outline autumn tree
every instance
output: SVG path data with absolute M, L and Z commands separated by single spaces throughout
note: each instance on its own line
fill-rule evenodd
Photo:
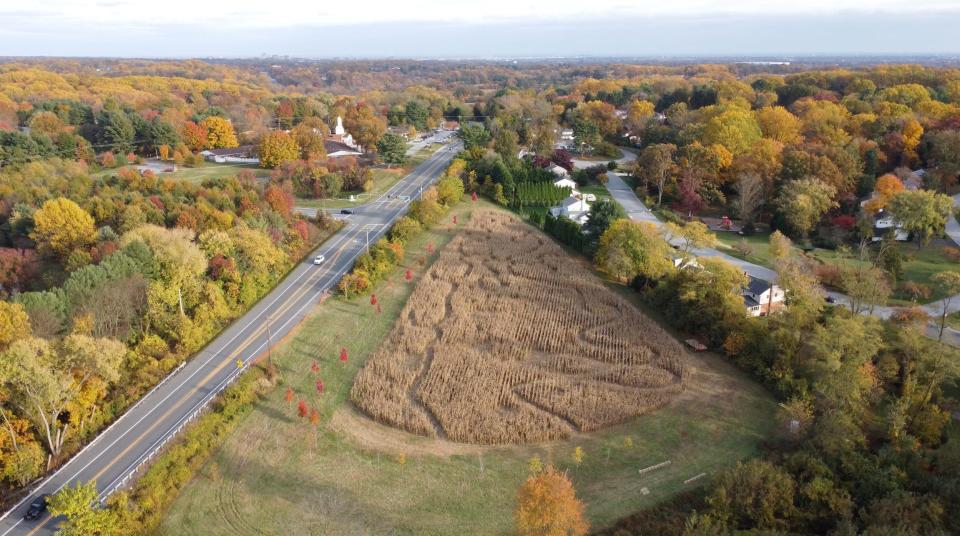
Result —
M 872 212 L 876 212 L 884 208 L 891 198 L 904 191 L 904 187 L 903 183 L 896 175 L 890 174 L 886 174 L 877 179 L 874 189 L 875 195 L 864 205 L 867 210 Z
M 275 168 L 285 162 L 298 159 L 300 155 L 300 148 L 297 144 L 296 140 L 290 135 L 281 131 L 270 131 L 262 136 L 259 146 L 259 155 L 261 167 L 268 168 Z
M 599 100 L 593 100 L 578 104 L 574 111 L 574 115 L 577 120 L 586 122 L 596 127 L 598 133 L 601 137 L 614 135 L 618 132 L 621 126 L 621 122 L 617 115 L 613 105 Z
M 774 530 L 785 528 L 790 517 L 795 511 L 794 498 L 796 491 L 796 485 L 792 476 L 781 468 L 767 461 L 757 459 L 741 463 L 721 474 L 711 494 L 707 497 L 708 515 L 720 521 L 722 525 L 732 530 L 747 530 L 751 529 Z
M 651 102 L 637 99 L 631 102 L 627 109 L 627 116 L 625 122 L 628 127 L 635 132 L 639 132 L 653 116 L 655 112 L 655 106 Z
M 758 173 L 749 172 L 740 174 L 734 186 L 737 193 L 737 197 L 734 203 L 744 227 L 745 231 L 753 228 L 755 221 L 764 201 L 764 182 L 762 177 Z
M 640 276 L 646 279 L 656 279 L 667 273 L 672 267 L 670 246 L 662 239 L 655 225 L 645 222 L 635 222 L 628 219 L 621 219 L 612 223 L 600 238 L 596 258 L 599 269 L 612 278 L 620 281 L 629 282 Z
M 307 161 L 321 161 L 327 158 L 324 142 L 324 136 L 319 128 L 311 126 L 306 123 L 301 123 L 292 129 L 290 133 L 300 150 L 300 159 Z
M 232 123 L 228 119 L 218 116 L 209 116 L 201 121 L 200 126 L 207 132 L 207 142 L 206 147 L 211 149 L 222 148 L 230 148 L 239 146 Z
M 836 192 L 835 188 L 815 178 L 808 178 L 788 182 L 783 188 L 781 193 L 777 200 L 777 205 L 787 223 L 805 239 L 827 211 L 836 206 L 833 197 Z
M 118 533 L 120 529 L 118 516 L 116 510 L 100 508 L 99 492 L 94 481 L 85 483 L 77 482 L 73 487 L 66 486 L 48 498 L 49 509 L 52 516 L 63 516 L 67 519 L 60 523 L 57 534 L 64 536 L 107 536 Z
M 195 123 L 191 121 L 187 121 L 183 126 L 181 130 L 181 137 L 184 143 L 191 151 L 196 152 L 201 151 L 208 148 L 208 131 L 203 125 Z
M 31 334 L 31 328 L 30 319 L 22 304 L 18 303 L 12 303 L 5 301 L 0 301 L 0 350 L 3 350 L 15 341 L 27 337 Z
M 801 132 L 802 125 L 800 120 L 785 108 L 781 106 L 775 106 L 759 109 L 756 113 L 756 118 L 764 137 L 772 139 L 784 144 L 792 144 L 802 139 Z
M 651 182 L 656 185 L 658 192 L 657 205 L 661 204 L 664 191 L 669 181 L 674 180 L 677 168 L 673 158 L 677 150 L 677 146 L 673 144 L 656 144 L 646 147 L 640 154 L 635 170 L 635 175 L 647 184 Z
M 577 497 L 572 483 L 568 477 L 551 466 L 547 466 L 544 470 L 528 478 L 521 486 L 517 494 L 517 505 L 514 515 L 517 534 L 523 536 L 571 536 L 587 534 L 589 526 L 584 517 L 584 505 Z
M 716 236 L 712 233 L 707 225 L 699 221 L 691 221 L 681 225 L 671 222 L 667 222 L 664 226 L 664 234 L 668 243 L 677 247 L 687 258 L 691 258 L 694 251 L 700 249 L 714 247 L 717 242 Z
M 771 255 L 776 259 L 781 259 L 789 255 L 793 249 L 793 245 L 789 238 L 782 234 L 779 230 L 775 230 L 769 237 L 769 246 Z
M 876 380 L 871 366 L 874 358 L 881 347 L 881 327 L 878 319 L 863 315 L 839 315 L 832 315 L 822 324 L 816 325 L 806 340 L 804 359 L 806 363 L 816 404 L 821 411 L 837 411 L 846 415 L 857 416 L 863 415 L 868 406 L 872 391 L 876 388 Z
M 30 236 L 37 242 L 40 249 L 64 259 L 77 248 L 88 246 L 94 241 L 96 234 L 95 221 L 87 212 L 74 202 L 68 199 L 61 197 L 46 201 L 41 208 L 34 213 L 34 229 Z
M 947 317 L 950 311 L 950 305 L 960 292 L 960 272 L 951 270 L 947 270 L 933 275 L 932 278 L 934 284 L 937 288 L 945 297 L 939 302 L 940 308 L 940 322 L 938 336 L 938 341 L 942 341 L 943 334 L 947 323 Z
M 751 111 L 738 108 L 730 108 L 711 118 L 707 121 L 701 138 L 703 145 L 708 146 L 714 144 L 719 144 L 725 147 L 732 155 L 737 156 L 747 154 L 761 138 L 762 134 L 760 127 Z
M 371 104 L 365 102 L 361 102 L 349 107 L 343 120 L 346 129 L 365 150 L 374 147 L 386 130 L 386 119 L 381 116 Z
M 119 378 L 121 363 L 126 352 L 124 345 L 116 341 L 108 339 L 97 339 L 83 335 L 70 335 L 60 343 L 51 343 L 43 339 L 29 337 L 16 340 L 0 357 L 0 383 L 6 386 L 12 396 L 11 400 L 41 433 L 51 454 L 58 457 L 71 428 L 71 422 L 62 420 L 61 416 L 78 396 L 94 382 L 113 383 Z
M 927 244 L 934 235 L 942 234 L 952 210 L 953 200 L 949 196 L 928 190 L 915 190 L 913 191 L 904 191 L 892 197 L 888 204 L 889 209 L 905 229 L 917 236 L 919 244 Z
M 892 289 L 887 272 L 877 267 L 864 263 L 855 263 L 841 267 L 841 286 L 850 299 L 850 307 L 852 312 L 858 314 L 865 311 L 872 313 L 876 306 L 884 304 L 888 299 Z

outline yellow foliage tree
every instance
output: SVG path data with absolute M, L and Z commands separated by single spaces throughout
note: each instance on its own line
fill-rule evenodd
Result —
M 922 125 L 915 118 L 911 118 L 904 122 L 902 129 L 902 134 L 904 142 L 904 154 L 911 158 L 916 158 L 916 151 L 924 132 Z
M 286 161 L 299 159 L 300 153 L 300 148 L 294 138 L 288 134 L 281 131 L 272 131 L 265 134 L 262 138 L 259 147 L 259 155 L 261 167 L 268 168 L 274 168 Z
M 760 109 L 756 113 L 756 117 L 764 137 L 777 141 L 784 144 L 790 144 L 801 140 L 801 131 L 802 125 L 800 119 L 795 116 L 782 106 L 775 106 Z
M 0 349 L 4 348 L 16 340 L 27 337 L 31 334 L 31 327 L 29 318 L 22 304 L 0 301 Z
M 638 129 L 655 114 L 655 109 L 653 103 L 639 99 L 632 102 L 628 107 L 626 121 L 630 128 Z
M 905 190 L 903 183 L 899 178 L 892 174 L 885 174 L 878 179 L 875 188 L 875 195 L 864 206 L 869 212 L 876 212 L 884 208 L 890 199 L 897 194 Z
M 556 471 L 551 465 L 538 474 L 530 477 L 521 485 L 517 495 L 517 506 L 514 517 L 517 534 L 521 536 L 573 536 L 586 534 L 590 526 L 584 518 L 584 505 L 576 496 L 573 484 L 566 475 Z
M 37 242 L 40 249 L 64 258 L 77 248 L 87 246 L 95 240 L 95 222 L 92 216 L 71 200 L 62 197 L 46 201 L 40 209 L 35 212 L 34 217 L 35 227 L 30 237 Z
M 228 119 L 218 116 L 210 116 L 201 121 L 200 126 L 206 130 L 207 134 L 207 146 L 210 148 L 230 148 L 239 146 L 237 139 L 232 123 Z

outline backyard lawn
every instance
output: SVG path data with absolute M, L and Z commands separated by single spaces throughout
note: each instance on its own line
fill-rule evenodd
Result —
M 529 462 L 535 456 L 568 472 L 586 506 L 586 515 L 594 529 L 610 526 L 621 517 L 700 485 L 732 463 L 755 455 L 774 427 L 775 400 L 762 388 L 715 354 L 690 355 L 691 378 L 685 391 L 666 408 L 595 433 L 579 434 L 569 440 L 522 446 L 487 446 L 462 444 L 416 436 L 378 424 L 357 412 L 348 399 L 355 374 L 385 337 L 422 274 L 459 230 L 448 215 L 443 223 L 413 239 L 407 246 L 405 261 L 376 290 L 380 313 L 367 296 L 349 300 L 336 296 L 317 308 L 295 335 L 273 353 L 285 382 L 240 423 L 221 449 L 182 492 L 156 534 L 171 535 L 300 534 L 510 534 L 516 489 L 529 473 Z M 284 401 L 286 386 L 322 413 L 319 426 L 296 417 L 296 404 Z M 477 207 L 494 208 L 490 203 L 464 201 L 454 211 L 462 225 Z M 574 463 L 572 453 L 579 445 L 585 454 L 581 464 Z M 639 470 L 670 460 L 670 465 L 641 474 Z M 349 349 L 348 362 L 338 360 L 341 346 Z M 317 395 L 316 378 L 324 380 L 323 395 Z M 318 376 L 310 371 L 315 359 L 319 366 Z M 405 281 L 405 270 L 412 270 L 413 281 Z
M 942 293 L 936 292 L 931 276 L 941 271 L 958 269 L 958 265 L 943 252 L 943 247 L 956 246 L 951 240 L 937 239 L 924 246 L 919 247 L 913 242 L 900 244 L 900 251 L 903 256 L 903 280 L 925 285 L 931 289 L 931 296 L 925 302 L 935 301 L 944 297 Z M 773 268 L 773 261 L 769 246 L 769 231 L 763 231 L 750 236 L 741 236 L 734 233 L 717 233 L 720 249 L 732 256 L 757 264 Z M 807 252 L 809 256 L 825 264 L 846 265 L 854 265 L 864 262 L 857 259 L 844 258 L 837 250 L 817 248 Z M 912 297 L 904 293 L 898 287 L 889 300 L 889 305 L 912 305 Z M 744 240 L 752 249 L 749 255 L 744 255 L 733 247 Z

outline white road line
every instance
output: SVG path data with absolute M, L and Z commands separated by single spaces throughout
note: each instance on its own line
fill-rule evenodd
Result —
M 161 406 L 169 397 L 176 393 L 192 378 L 220 354 L 226 346 L 230 344 L 251 327 L 254 321 L 258 319 L 269 309 L 305 275 L 317 272 L 307 269 L 293 280 L 287 283 L 286 287 L 258 314 L 252 319 L 236 334 L 215 352 L 195 371 L 191 374 L 172 391 L 151 408 L 139 419 L 133 423 L 116 439 L 108 445 L 99 453 L 71 476 L 52 493 L 59 491 L 96 461 L 134 428 Z M 18 509 L 38 491 L 52 479 L 58 476 L 69 467 L 74 461 L 79 459 L 80 452 L 66 464 L 48 477 L 36 487 L 35 491 L 25 497 L 4 514 L 0 521 L 12 512 Z M 151 393 L 147 393 L 130 409 L 132 410 Z M 335 244 L 342 243 L 348 233 L 344 233 Z M 115 422 L 119 423 L 130 412 L 126 412 Z M 11 531 L 12 527 L 0 535 L 4 536 Z M 100 438 L 102 433 L 90 443 L 92 444 Z
M 280 282 L 287 285 L 279 294 L 239 331 L 225 343 L 214 353 L 172 391 L 151 408 L 116 439 L 70 477 L 53 492 L 55 493 L 70 483 L 85 470 L 157 409 L 171 396 L 176 393 L 191 379 L 221 353 L 224 349 L 252 326 L 253 322 L 259 319 L 265 313 L 306 274 L 324 274 L 307 268 L 293 280 L 288 282 Z M 415 171 L 407 177 L 412 188 L 411 192 L 415 192 L 422 183 L 433 182 L 430 174 L 434 172 L 438 164 L 443 164 L 445 159 L 440 157 L 442 150 L 433 154 L 428 161 L 433 160 L 421 171 Z M 361 251 L 359 249 L 342 269 L 338 271 L 328 283 L 321 286 L 320 290 L 313 294 L 307 302 L 296 311 L 277 331 L 282 331 L 290 322 L 298 317 L 306 307 L 311 305 L 320 294 L 327 291 L 336 279 L 346 273 L 352 266 Z M 73 461 L 78 459 L 81 452 L 60 469 L 48 477 L 36 487 L 35 491 L 25 497 L 5 513 L 0 519 L 1 522 L 12 512 L 18 509 L 24 502 L 33 497 L 33 493 L 40 489 L 52 479 L 58 476 L 71 465 Z M 370 226 L 379 227 L 375 239 L 386 230 L 388 224 L 392 223 L 406 207 L 405 203 L 400 207 L 382 224 L 366 224 Z M 182 420 L 192 414 L 196 410 L 197 404 L 192 409 L 179 419 L 177 423 L 157 441 L 165 440 L 176 427 L 180 425 Z M 314 253 L 325 246 L 331 248 L 341 244 L 346 238 L 349 233 L 345 231 L 342 236 L 329 246 L 321 245 Z M 200 402 L 205 404 L 210 398 L 219 394 L 223 381 Z M 258 352 L 270 341 L 265 341 L 243 362 L 247 362 L 258 354 Z M 21 518 L 0 536 L 5 536 L 22 522 Z M 391 187 L 388 192 L 398 187 L 402 187 L 406 181 L 402 179 Z M 131 410 L 146 398 L 150 392 L 131 406 Z M 238 370 L 227 377 L 229 379 L 242 372 Z M 99 434 L 88 446 L 100 439 L 103 434 Z M 323 279 L 323 275 L 316 281 L 319 282 Z M 114 423 L 119 423 L 123 416 Z M 154 447 L 152 446 L 147 452 L 152 451 Z M 342 230 L 348 231 L 349 226 Z M 144 455 L 138 456 L 139 461 Z M 328 265 L 324 270 L 330 270 Z M 123 415 L 129 415 L 129 411 Z M 120 475 L 126 475 L 126 471 Z M 110 489 L 109 485 L 105 491 Z M 116 479 L 111 484 L 115 484 Z

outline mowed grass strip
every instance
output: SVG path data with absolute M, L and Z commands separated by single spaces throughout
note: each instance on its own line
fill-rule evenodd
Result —
M 305 534 L 511 534 L 515 491 L 528 473 L 529 461 L 534 456 L 568 471 L 587 508 L 587 517 L 595 529 L 611 525 L 616 519 L 704 482 L 684 485 L 683 481 L 702 472 L 713 474 L 739 459 L 754 455 L 773 427 L 774 400 L 761 388 L 716 356 L 701 354 L 691 357 L 693 371 L 688 389 L 666 408 L 596 433 L 576 435 L 569 440 L 520 447 L 463 445 L 415 436 L 373 423 L 351 407 L 348 398 L 355 374 L 388 333 L 421 274 L 477 207 L 492 208 L 491 204 L 467 201 L 459 205 L 444 223 L 410 241 L 404 262 L 376 292 L 380 314 L 367 296 L 348 301 L 336 296 L 317 308 L 293 338 L 272 353 L 286 381 L 252 412 L 182 493 L 157 533 L 165 535 Z M 318 426 L 296 416 L 300 398 L 322 413 Z M 640 475 L 639 469 L 670 459 L 671 465 Z M 585 451 L 582 464 L 575 464 L 571 455 L 578 445 Z M 288 385 L 297 393 L 291 404 L 283 400 Z M 324 381 L 324 395 L 317 395 L 316 378 Z M 348 361 L 339 361 L 340 347 L 348 348 Z M 313 361 L 319 361 L 319 376 L 310 372 Z M 412 283 L 403 279 L 407 268 L 414 274 Z M 450 222 L 453 214 L 459 218 L 456 229 Z

